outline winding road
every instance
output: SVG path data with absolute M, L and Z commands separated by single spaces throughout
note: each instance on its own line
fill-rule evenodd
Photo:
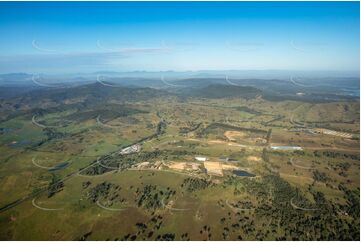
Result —
M 290 201 L 291 206 L 295 209 L 306 211 L 315 211 L 320 209 L 312 208 L 303 208 L 298 206 L 293 203 L 294 196 Z
M 294 157 L 290 158 L 290 162 L 293 166 L 298 168 L 310 170 L 315 169 L 313 167 L 309 166 L 302 166 L 298 165 L 293 162 L 293 158 Z
M 56 166 L 49 167 L 40 165 L 36 163 L 35 158 L 34 156 L 32 159 L 32 163 L 37 167 L 44 169 L 51 170 L 51 169 L 55 169 L 58 167 Z M 67 160 L 66 162 L 68 162 Z
M 226 205 L 234 211 L 248 211 L 255 210 L 255 208 L 239 208 L 235 207 L 230 204 L 229 203 L 228 199 L 226 199 Z
M 101 126 L 109 128 L 121 128 L 119 126 L 115 126 L 106 124 L 100 121 L 100 115 L 98 115 L 96 119 L 96 122 Z
M 44 211 L 56 211 L 63 210 L 63 208 L 45 208 L 40 206 L 35 203 L 35 199 L 36 199 L 35 197 L 32 201 L 32 205 L 37 208 Z
M 56 126 L 44 125 L 36 121 L 36 115 L 33 115 L 32 119 L 32 123 L 37 126 L 43 128 L 61 128 L 62 126 L 60 125 Z M 71 123 L 74 121 L 68 120 L 64 120 Z
M 191 209 L 181 208 L 174 208 L 170 205 L 167 204 L 166 206 L 164 202 L 164 197 L 161 201 L 161 203 L 163 207 L 164 208 L 168 209 L 172 211 L 188 211 Z
M 99 202 L 101 201 L 97 201 L 96 204 L 98 206 L 103 209 L 114 212 L 117 211 L 123 211 L 127 209 L 128 208 L 112 208 L 106 207 Z

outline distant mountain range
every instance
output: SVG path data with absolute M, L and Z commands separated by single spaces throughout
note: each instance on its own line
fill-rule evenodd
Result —
M 201 96 L 207 93 L 214 97 L 236 96 L 237 92 L 245 94 L 241 89 L 245 87 L 260 90 L 264 94 L 281 97 L 312 97 L 326 95 L 332 95 L 332 98 L 346 98 L 359 97 L 359 77 L 353 77 L 349 76 L 341 77 L 322 77 L 320 76 L 310 77 L 298 75 L 286 75 L 290 72 L 282 71 L 212 71 L 182 72 L 165 71 L 167 72 L 99 72 L 83 74 L 82 73 L 58 75 L 36 75 L 25 73 L 0 74 L 0 98 L 6 98 L 16 96 L 29 91 L 40 89 L 51 89 L 75 87 L 95 83 L 107 87 L 146 88 L 161 89 L 173 93 L 184 95 L 196 95 Z M 241 77 L 256 75 L 261 76 L 256 78 L 248 77 Z M 267 79 L 262 77 L 267 75 Z M 204 89 L 202 93 L 198 91 Z M 219 93 L 221 89 L 224 93 Z M 330 72 L 330 76 L 334 75 Z
M 287 79 L 291 77 L 300 78 L 354 78 L 359 79 L 360 75 L 359 71 L 310 71 L 288 70 L 200 70 L 198 71 L 135 71 L 127 72 L 105 71 L 101 71 L 90 73 L 47 74 L 39 73 L 12 73 L 0 74 L 0 84 L 6 81 L 30 79 L 34 76 L 40 76 L 47 79 L 57 79 L 65 82 L 70 80 L 68 79 L 80 80 L 87 80 L 96 78 L 97 76 L 116 77 L 152 78 L 159 79 L 163 76 L 165 78 L 177 78 L 181 79 L 190 78 L 222 78 L 228 75 L 230 78 L 243 79 Z

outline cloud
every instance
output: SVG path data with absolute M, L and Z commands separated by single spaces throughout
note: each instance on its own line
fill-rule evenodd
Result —
M 160 47 L 144 47 L 118 48 L 113 48 L 105 47 L 98 39 L 97 43 L 96 43 L 98 48 L 104 51 L 122 53 L 128 54 L 131 53 L 166 53 L 172 50 L 172 49 L 167 46 L 166 45 L 163 41 Z
M 20 55 L 8 56 L 0 56 L 0 72 L 17 72 L 22 71 L 29 72 L 66 71 L 70 70 L 77 71 L 77 69 L 82 70 L 89 70 L 98 68 L 111 67 L 112 63 L 128 58 L 128 56 L 121 53 L 115 52 L 83 52 L 77 53 L 70 53 L 62 54 L 64 53 L 48 54 Z
M 84 52 L 80 52 L 68 51 L 60 49 L 50 48 L 45 48 L 39 45 L 38 41 L 34 39 L 31 44 L 33 48 L 39 52 L 39 54 L 16 55 L 8 56 L 0 56 L 0 72 L 47 72 L 78 71 L 88 71 L 106 69 L 118 68 L 127 63 L 122 62 L 124 59 L 132 57 L 136 58 L 144 58 L 144 55 L 153 54 L 166 54 L 174 50 L 168 46 L 162 41 L 159 47 L 142 47 L 120 48 L 111 48 L 103 46 L 98 40 L 96 44 L 99 50 L 98 51 Z

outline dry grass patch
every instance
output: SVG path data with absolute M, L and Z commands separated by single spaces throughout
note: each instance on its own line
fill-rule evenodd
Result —
M 243 138 L 247 137 L 247 134 L 243 133 L 245 132 L 234 131 L 226 131 L 224 134 L 224 135 L 228 140 L 232 141 L 236 141 L 236 138 Z
M 257 162 L 261 161 L 261 158 L 256 156 L 248 156 L 247 159 L 248 161 L 252 161 L 253 163 L 253 161 Z
M 206 169 L 208 174 L 216 175 L 221 176 L 223 176 L 222 165 L 220 162 L 209 161 L 205 161 L 204 164 L 204 165 Z

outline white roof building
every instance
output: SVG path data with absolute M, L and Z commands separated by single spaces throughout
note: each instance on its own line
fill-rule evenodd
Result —
M 207 158 L 206 157 L 196 156 L 195 155 L 195 159 L 198 161 L 203 161 L 203 162 L 207 160 Z

